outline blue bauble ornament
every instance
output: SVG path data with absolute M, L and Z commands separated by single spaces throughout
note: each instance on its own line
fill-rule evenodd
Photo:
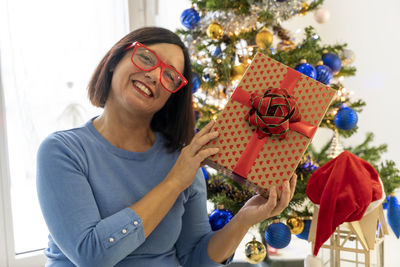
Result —
M 215 57 L 219 57 L 221 55 L 222 51 L 220 46 L 217 46 L 215 50 L 214 51 L 213 56 Z
M 308 220 L 310 219 L 306 220 L 303 220 L 304 224 L 304 226 L 303 230 L 300 234 L 296 235 L 297 237 L 301 239 L 308 240 L 309 232 L 312 220 Z
M 180 18 L 181 22 L 185 27 L 189 29 L 193 29 L 195 25 L 199 22 L 200 18 L 199 14 L 194 8 L 190 8 L 183 11 Z
M 341 61 L 338 55 L 337 55 L 333 53 L 326 53 L 322 55 L 322 58 L 323 64 L 331 68 L 331 70 L 335 73 L 339 72 L 339 71 L 341 68 Z
M 358 118 L 357 113 L 352 109 L 348 107 L 342 107 L 344 108 L 340 108 L 334 118 L 334 122 L 337 128 L 343 130 L 350 130 L 356 127 L 357 126 Z
M 333 77 L 333 72 L 331 68 L 325 65 L 319 65 L 316 67 L 317 77 L 316 79 L 320 82 L 325 84 L 328 85 Z
M 201 79 L 197 73 L 193 72 L 192 75 L 192 93 L 195 93 L 201 85 Z
M 209 178 L 209 175 L 207 171 L 204 167 L 201 167 L 201 169 L 203 173 L 204 178 L 207 182 Z
M 290 230 L 288 226 L 280 222 L 278 223 L 274 223 L 268 226 L 264 234 L 266 242 L 272 247 L 276 248 L 277 249 L 281 249 L 287 246 L 290 242 L 291 238 L 291 234 Z
M 394 196 L 390 196 L 390 198 L 387 210 L 387 214 L 388 222 L 394 233 L 399 240 L 400 234 L 400 206 L 398 201 L 396 197 Z
M 200 116 L 200 114 L 198 110 L 194 110 L 195 117 L 195 121 L 197 122 Z
M 301 63 L 295 67 L 295 70 L 299 71 L 301 73 L 310 77 L 311 78 L 315 79 L 317 78 L 317 74 L 316 70 L 311 64 L 307 63 Z
M 275 0 L 278 2 L 286 2 L 288 0 Z
M 233 216 L 231 212 L 230 211 L 223 208 L 223 207 L 221 204 L 222 207 L 220 207 L 212 212 L 209 217 L 209 222 L 213 231 L 216 231 L 222 228 L 230 221 Z
M 385 202 L 382 203 L 382 206 L 384 210 L 387 210 L 390 199 L 390 196 L 387 196 Z
M 309 169 L 312 171 L 314 171 L 318 169 L 320 167 L 318 165 L 314 164 L 312 164 Z

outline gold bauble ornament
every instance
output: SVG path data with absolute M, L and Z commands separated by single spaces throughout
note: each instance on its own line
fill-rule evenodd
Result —
M 245 255 L 248 262 L 252 264 L 256 264 L 264 260 L 266 256 L 266 249 L 264 245 L 260 242 L 258 240 L 257 242 L 255 237 L 253 237 L 253 240 L 249 242 L 245 245 Z
M 243 65 L 245 64 L 241 64 L 233 66 L 232 71 L 232 79 L 235 80 L 240 80 L 242 77 L 246 69 L 247 68 Z
M 286 225 L 290 228 L 290 232 L 295 235 L 299 234 L 303 231 L 304 227 L 304 222 L 301 218 L 297 216 L 294 216 L 287 219 Z
M 299 13 L 300 16 L 305 16 L 308 12 L 309 8 L 309 4 L 308 6 L 307 2 L 302 2 L 302 7 Z
M 263 49 L 270 47 L 273 41 L 273 34 L 266 29 L 262 29 L 261 31 L 257 33 L 256 38 L 256 42 L 257 46 Z
M 224 32 L 223 28 L 214 20 L 208 27 L 207 30 L 207 34 L 210 38 L 215 39 L 219 39 L 223 36 Z

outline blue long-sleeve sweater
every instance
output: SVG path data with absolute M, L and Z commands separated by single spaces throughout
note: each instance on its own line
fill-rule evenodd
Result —
M 139 153 L 122 150 L 109 143 L 94 127 L 91 120 L 82 127 L 53 133 L 42 142 L 38 152 L 37 179 L 37 188 L 40 205 L 49 230 L 49 243 L 45 253 L 48 258 L 46 266 L 66 267 L 73 266 L 87 267 L 130 266 L 162 267 L 193 266 L 221 266 L 209 258 L 207 251 L 208 242 L 213 233 L 210 228 L 206 207 L 206 189 L 202 171 L 198 172 L 191 186 L 181 193 L 171 209 L 160 223 L 146 239 L 141 219 L 129 206 L 138 201 L 165 178 L 177 159 L 179 152 L 168 153 L 164 145 L 166 141 L 161 133 L 156 133 L 155 142 L 149 150 Z

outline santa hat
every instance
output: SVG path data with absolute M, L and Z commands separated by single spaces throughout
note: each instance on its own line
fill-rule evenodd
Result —
M 310 200 L 315 204 L 319 204 L 319 212 L 313 253 L 316 257 L 320 248 L 326 240 L 328 240 L 337 227 L 344 222 L 348 222 L 357 221 L 361 219 L 367 210 L 371 210 L 382 202 L 384 198 L 383 188 L 377 172 L 368 162 L 347 151 L 343 151 L 339 156 L 331 160 L 315 171 L 308 181 L 306 193 Z

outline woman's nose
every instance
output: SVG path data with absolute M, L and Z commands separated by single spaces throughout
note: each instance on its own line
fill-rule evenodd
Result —
M 158 67 L 150 71 L 148 71 L 145 73 L 145 77 L 152 83 L 155 85 L 156 83 L 160 81 L 161 70 L 161 66 L 158 66 Z

